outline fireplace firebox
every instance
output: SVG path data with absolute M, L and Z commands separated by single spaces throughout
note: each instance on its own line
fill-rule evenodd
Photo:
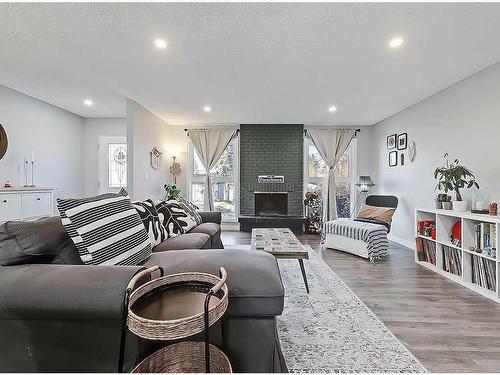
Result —
M 288 216 L 288 192 L 254 192 L 255 196 L 255 215 L 260 216 Z

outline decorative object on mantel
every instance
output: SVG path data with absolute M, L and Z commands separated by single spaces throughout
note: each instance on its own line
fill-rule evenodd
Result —
M 390 167 L 394 167 L 398 165 L 398 152 L 396 151 L 393 151 L 389 152 L 389 165 Z
M 284 183 L 284 176 L 282 175 L 274 176 L 276 175 L 258 175 L 257 178 L 257 182 L 260 183 Z
M 165 200 L 173 199 L 177 199 L 180 195 L 180 190 L 175 186 L 177 185 L 171 185 L 165 184 L 164 187 L 165 193 L 166 191 Z
M 494 202 L 489 205 L 489 215 L 493 216 L 497 216 L 497 204 L 498 203 Z
M 160 165 L 162 153 L 163 152 L 159 151 L 157 147 L 154 147 L 150 153 L 151 157 L 151 167 L 156 170 L 160 167 Z
M 11 188 L 13 187 L 11 181 L 7 180 L 4 185 L 4 188 Z
M 34 157 L 34 153 L 32 150 L 31 155 L 31 159 L 25 156 L 24 163 L 25 183 L 23 187 L 27 188 L 28 187 L 35 187 L 34 180 L 34 162 L 35 164 Z M 31 184 L 29 184 L 29 177 L 30 163 L 31 165 Z
M 446 193 L 449 191 L 454 191 L 456 200 L 452 201 L 454 211 L 467 211 L 467 201 L 463 201 L 460 191 L 461 188 L 470 188 L 474 186 L 479 190 L 479 186 L 475 179 L 475 177 L 469 169 L 461 165 L 458 159 L 450 162 L 448 158 L 448 152 L 443 155 L 446 161 L 445 166 L 439 167 L 434 171 L 434 178 L 438 180 L 435 190 L 442 190 Z
M 411 162 L 414 162 L 416 155 L 416 145 L 414 141 L 411 141 L 409 144 L 409 152 L 408 150 L 409 157 Z
M 399 150 L 403 150 L 407 148 L 407 133 L 401 133 L 403 134 L 399 134 L 397 138 L 398 140 L 397 145 L 397 149 Z
M 6 153 L 8 146 L 8 140 L 7 135 L 2 125 L 0 123 L 0 160 L 3 158 Z
M 488 214 L 489 212 L 489 198 L 487 193 L 483 191 L 479 191 L 475 194 L 473 194 L 472 199 L 472 207 L 471 212 L 477 214 Z
M 395 149 L 396 147 L 397 134 L 392 134 L 387 137 L 387 148 L 388 150 Z

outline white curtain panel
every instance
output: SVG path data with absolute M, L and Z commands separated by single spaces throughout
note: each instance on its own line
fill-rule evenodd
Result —
M 337 163 L 348 147 L 355 134 L 355 129 L 330 129 L 326 130 L 318 129 L 308 129 L 307 133 L 312 142 L 329 168 L 327 179 L 323 189 L 323 223 L 333 220 L 337 218 L 337 213 L 335 193 L 336 193 L 336 184 L 334 172 L 334 168 Z
M 214 211 L 214 206 L 210 176 L 210 171 L 215 165 L 230 142 L 235 137 L 237 130 L 200 129 L 199 129 L 195 130 L 188 130 L 188 134 L 199 157 L 206 171 L 204 199 L 204 211 Z

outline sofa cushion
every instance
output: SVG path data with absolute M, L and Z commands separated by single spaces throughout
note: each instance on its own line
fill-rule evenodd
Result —
M 167 238 L 165 229 L 159 218 L 159 216 L 153 201 L 149 199 L 144 201 L 132 202 L 132 206 L 136 209 L 139 215 L 148 235 L 151 246 L 152 247 L 156 246 Z
M 221 238 L 220 240 L 221 232 L 221 225 L 214 223 L 203 223 L 192 229 L 191 233 L 202 233 L 206 234 L 210 236 L 211 244 L 211 248 L 223 248 Z
M 0 264 L 5 265 L 31 264 L 38 263 L 49 263 L 82 264 L 81 260 L 78 255 L 78 251 L 63 226 L 59 217 L 48 217 L 33 221 L 12 221 L 4 223 L 0 226 Z
M 61 221 L 72 233 L 78 236 L 72 236 L 73 243 L 77 244 L 83 262 L 87 264 L 120 265 L 134 265 L 146 259 L 151 253 L 151 245 L 144 226 L 136 210 L 132 206 L 127 192 L 123 188 L 119 194 L 107 194 L 94 197 L 79 199 L 57 199 L 59 211 L 66 216 Z
M 153 252 L 159 252 L 173 250 L 196 249 L 205 249 L 210 248 L 211 244 L 210 236 L 206 234 L 202 233 L 187 233 L 172 237 L 171 237 L 159 244 L 153 249 Z
M 182 272 L 204 272 L 217 275 L 221 266 L 225 267 L 228 274 L 227 283 L 229 290 L 229 303 L 227 312 L 228 316 L 273 316 L 282 314 L 284 299 L 284 291 L 276 259 L 268 253 L 250 250 L 230 249 L 213 249 L 208 251 L 192 250 L 185 250 L 170 252 L 153 253 L 151 257 L 142 264 L 145 266 L 162 265 L 167 275 Z
M 161 221 L 167 232 L 167 237 L 171 237 L 188 232 L 197 225 L 194 218 L 187 213 L 182 205 L 176 199 L 171 199 L 169 200 L 160 202 L 156 207 Z
M 196 225 L 200 225 L 202 222 L 202 218 L 200 214 L 197 211 L 199 208 L 191 202 L 181 197 L 179 198 L 178 199 L 179 203 L 183 206 L 186 212 L 187 213 L 195 220 L 196 224 Z

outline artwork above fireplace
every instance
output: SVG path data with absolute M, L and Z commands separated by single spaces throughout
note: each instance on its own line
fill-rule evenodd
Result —
M 288 192 L 254 192 L 255 198 L 255 215 L 260 216 L 288 216 Z

